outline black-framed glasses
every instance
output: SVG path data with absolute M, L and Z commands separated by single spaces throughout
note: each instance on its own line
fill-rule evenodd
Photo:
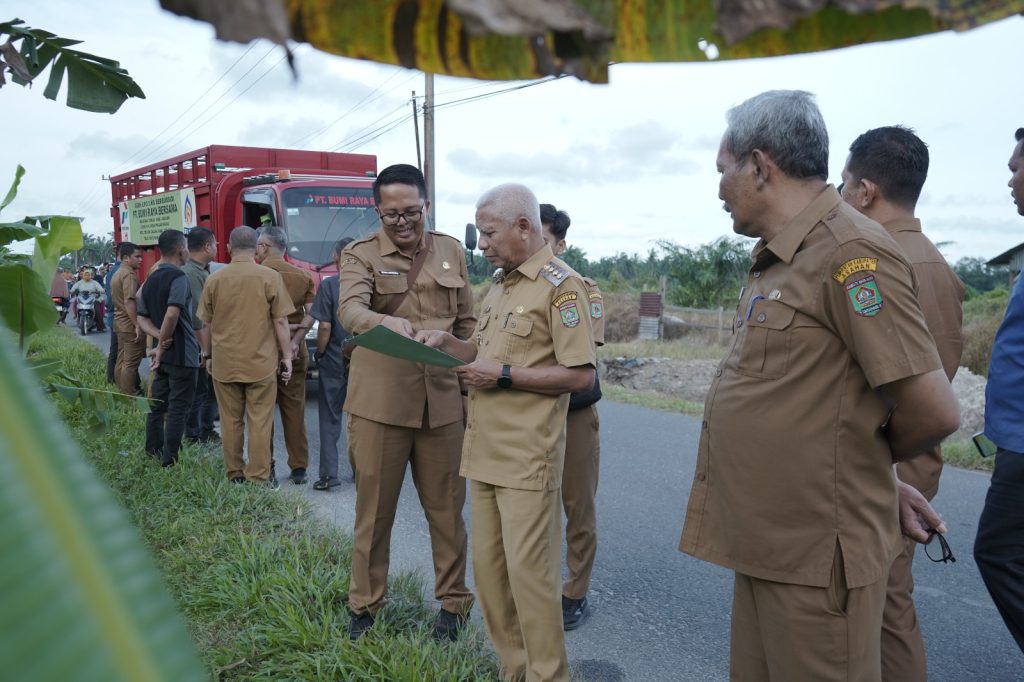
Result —
M 408 211 L 397 213 L 380 213 L 378 210 L 378 215 L 383 223 L 390 226 L 397 225 L 404 218 L 407 223 L 414 223 L 419 221 L 423 214 L 423 208 L 421 204 L 420 210 Z
M 955 563 L 956 560 L 944 535 L 936 531 L 932 530 L 929 539 L 925 544 L 925 554 L 932 562 L 951 563 Z M 937 545 L 932 541 L 938 539 Z

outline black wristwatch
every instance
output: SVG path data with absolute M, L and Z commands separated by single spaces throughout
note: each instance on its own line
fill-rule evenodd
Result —
M 511 369 L 510 365 L 506 364 L 502 366 L 501 375 L 497 380 L 497 386 L 502 389 L 508 389 L 512 387 Z

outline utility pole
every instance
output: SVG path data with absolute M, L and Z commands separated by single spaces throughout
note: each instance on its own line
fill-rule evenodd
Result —
M 425 73 L 424 125 L 424 150 L 425 154 L 424 172 L 427 188 L 427 197 L 429 204 L 429 225 L 431 229 L 436 229 L 435 213 L 436 215 L 435 202 L 436 186 L 434 124 L 434 78 L 432 73 Z
M 415 91 L 412 91 L 412 103 L 415 137 L 417 159 L 417 166 L 422 173 L 423 170 L 422 159 L 420 142 L 418 114 Z

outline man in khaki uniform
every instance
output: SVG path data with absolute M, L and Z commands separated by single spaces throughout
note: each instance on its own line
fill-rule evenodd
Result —
M 120 392 L 134 396 L 139 390 L 139 380 L 138 369 L 145 352 L 145 340 L 137 324 L 137 307 L 136 298 L 139 287 L 137 272 L 142 262 L 142 251 L 132 242 L 122 242 L 117 249 L 121 264 L 111 281 L 111 296 L 114 308 L 114 331 L 118 339 L 118 349 L 114 372 L 115 382 Z
M 912 266 L 918 281 L 917 297 L 928 328 L 935 341 L 944 372 L 951 382 L 959 366 L 962 346 L 961 332 L 964 286 L 928 237 L 922 233 L 921 224 L 913 213 L 927 175 L 929 159 L 927 146 L 909 129 L 896 126 L 870 130 L 854 140 L 842 176 L 841 195 L 847 203 L 885 228 L 897 243 Z M 927 675 L 924 645 L 912 597 L 913 587 L 912 564 L 917 541 L 930 539 L 926 536 L 922 538 L 903 537 L 901 551 L 890 568 L 881 639 L 882 679 L 889 682 L 925 682 Z M 898 479 L 919 491 L 928 502 L 936 496 L 942 466 L 941 449 L 937 446 L 924 453 L 896 465 Z
M 291 376 L 291 347 L 286 316 L 293 312 L 293 306 L 279 274 L 254 262 L 257 232 L 248 226 L 238 226 L 230 233 L 228 247 L 232 263 L 209 275 L 202 293 L 197 315 L 210 327 L 201 339 L 203 358 L 211 375 L 220 412 L 222 445 L 227 477 L 238 484 L 246 481 L 267 482 L 270 476 L 273 415 L 279 372 L 282 380 L 287 381 Z M 244 427 L 248 422 L 248 463 L 243 460 Z
M 474 599 L 465 582 L 467 536 L 462 515 L 466 486 L 458 471 L 463 433 L 463 411 L 458 380 L 451 372 L 440 367 L 411 363 L 357 347 L 352 355 L 345 411 L 349 413 L 347 442 L 356 485 L 356 511 L 349 596 L 351 619 L 350 636 L 355 640 L 371 627 L 386 593 L 392 527 L 407 464 L 411 465 L 413 478 L 429 527 L 435 573 L 435 596 L 442 604 L 433 627 L 436 639 L 456 639 Z M 342 327 L 357 335 L 380 324 L 408 338 L 421 329 L 442 330 L 466 339 L 476 323 L 463 248 L 455 238 L 425 230 L 427 205 L 423 175 L 413 166 L 398 164 L 382 170 L 374 184 L 374 197 L 383 228 L 369 237 L 352 243 L 342 253 L 339 264 L 340 297 L 339 316 Z M 408 274 L 417 266 L 421 268 L 410 285 Z
M 313 279 L 309 273 L 286 262 L 283 257 L 287 249 L 287 236 L 281 228 L 273 226 L 260 228 L 255 261 L 279 273 L 295 309 L 288 317 L 292 362 L 292 375 L 288 381 L 279 378 L 277 393 L 277 404 L 279 408 L 290 470 L 290 479 L 296 486 L 307 482 L 308 443 L 304 418 L 305 412 L 305 381 L 308 364 L 308 351 L 305 341 L 305 334 L 312 325 L 312 318 L 308 313 L 308 307 L 312 304 L 315 294 Z
M 599 379 L 595 377 L 594 386 L 588 391 L 571 394 L 568 411 L 564 466 L 561 493 L 566 519 L 565 531 L 567 576 L 562 587 L 563 626 L 566 631 L 576 629 L 589 614 L 587 598 L 597 545 L 596 505 L 595 501 L 599 477 L 600 452 L 599 419 L 596 403 L 602 398 Z M 566 234 L 571 221 L 567 213 L 550 204 L 540 204 L 543 239 L 552 249 L 555 256 L 560 256 L 566 249 Z M 596 347 L 604 344 L 604 307 L 601 292 L 594 280 L 583 277 L 587 297 L 581 307 L 589 314 Z
M 474 573 L 486 630 L 501 660 L 504 679 L 541 682 L 570 680 L 560 604 L 560 498 L 569 393 L 588 391 L 594 383 L 596 360 L 585 286 L 580 276 L 554 255 L 542 236 L 539 206 L 533 193 L 523 185 L 507 184 L 486 192 L 477 204 L 476 223 L 480 233 L 479 246 L 491 264 L 503 269 L 485 298 L 476 332 L 468 342 L 438 332 L 421 332 L 417 338 L 470 362 L 454 370 L 470 388 L 468 422 L 460 472 L 470 480 Z
M 721 174 L 719 194 L 738 234 L 759 238 L 747 282 L 740 295 L 733 343 L 708 392 L 696 468 L 679 550 L 735 570 L 730 672 L 733 680 L 879 680 L 880 636 L 888 570 L 901 545 L 893 461 L 915 456 L 935 445 L 958 427 L 958 406 L 917 302 L 914 271 L 885 230 L 844 203 L 835 188 L 827 184 L 828 138 L 822 117 L 809 92 L 771 90 L 731 109 L 716 163 Z

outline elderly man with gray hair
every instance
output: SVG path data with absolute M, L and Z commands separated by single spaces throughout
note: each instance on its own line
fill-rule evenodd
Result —
M 554 255 L 542 235 L 539 205 L 533 193 L 523 185 L 505 184 L 486 192 L 477 204 L 476 223 L 480 233 L 479 246 L 490 263 L 500 269 L 483 303 L 476 330 L 467 342 L 444 332 L 423 330 L 416 335 L 419 340 L 452 353 L 470 363 L 454 369 L 469 387 L 469 411 L 460 474 L 470 480 L 474 575 L 485 626 L 499 656 L 506 679 L 546 681 L 570 679 L 562 623 L 560 571 L 560 497 L 569 393 L 589 390 L 594 383 L 596 361 L 586 288 L 580 276 Z
M 716 372 L 706 400 L 696 467 L 680 547 L 681 551 L 735 570 L 732 619 L 731 678 L 735 680 L 880 680 L 880 637 L 888 571 L 901 546 L 893 463 L 931 449 L 958 427 L 958 407 L 918 303 L 913 269 L 886 230 L 848 205 L 828 182 L 828 134 L 812 95 L 798 91 L 770 91 L 748 100 L 727 112 L 728 125 L 718 153 L 719 194 L 738 234 L 758 238 L 746 285 L 739 294 L 733 345 Z

